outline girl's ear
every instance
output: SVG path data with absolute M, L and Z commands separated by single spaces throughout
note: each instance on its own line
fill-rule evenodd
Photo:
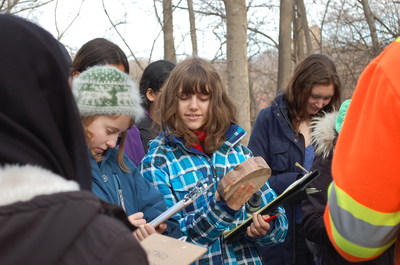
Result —
M 154 102 L 156 98 L 155 92 L 154 92 L 152 88 L 148 88 L 146 92 L 146 96 L 149 101 Z
M 75 78 L 81 73 L 78 71 L 73 71 L 72 73 L 72 77 Z

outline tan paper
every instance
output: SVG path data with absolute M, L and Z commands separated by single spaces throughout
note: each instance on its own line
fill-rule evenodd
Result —
M 142 247 L 146 250 L 150 264 L 151 265 L 188 265 L 192 263 L 203 255 L 207 252 L 207 248 L 202 247 L 170 237 L 162 235 L 156 233 L 151 235 L 142 241 L 141 242 Z

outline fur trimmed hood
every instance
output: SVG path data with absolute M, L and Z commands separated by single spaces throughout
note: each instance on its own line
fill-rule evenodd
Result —
M 338 112 L 334 111 L 336 112 L 327 113 L 323 116 L 314 118 L 311 124 L 311 133 L 312 143 L 314 146 L 316 156 L 321 156 L 325 159 L 334 148 L 334 140 L 337 135 L 335 128 L 335 124 Z
M 27 165 L 19 166 L 21 165 L 6 165 L 1 167 L 0 168 L 0 206 L 4 206 L 10 204 L 20 201 L 28 201 L 39 195 L 47 195 L 55 193 L 73 191 L 79 191 L 79 186 L 77 182 L 65 179 L 58 175 L 57 175 L 50 171 L 37 166 Z

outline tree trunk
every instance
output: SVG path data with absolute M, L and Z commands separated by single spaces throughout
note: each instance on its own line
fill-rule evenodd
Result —
M 247 49 L 247 17 L 246 0 L 224 0 L 227 20 L 227 68 L 229 93 L 237 109 L 238 119 L 239 125 L 248 132 L 247 136 L 243 139 L 242 144 L 247 145 L 251 129 L 250 120 L 250 102 L 249 79 L 248 72 Z
M 176 63 L 176 58 L 174 42 L 173 31 L 173 26 L 172 5 L 172 0 L 163 0 L 163 23 L 164 45 L 164 59 Z
M 301 23 L 301 19 L 298 14 L 298 10 L 293 5 L 293 49 L 295 57 L 294 61 L 296 65 L 300 61 L 305 57 L 304 50 L 304 35 L 302 29 Z
M 195 16 L 193 8 L 193 1 L 191 0 L 187 0 L 189 14 L 190 30 L 191 39 L 192 47 L 192 54 L 193 56 L 197 56 L 198 55 L 197 40 L 196 30 L 195 21 Z
M 278 74 L 278 78 L 277 91 L 283 91 L 290 78 L 291 72 L 291 47 L 292 43 L 291 38 L 291 28 L 292 20 L 293 4 L 293 0 L 280 0 L 280 15 L 279 38 L 279 51 Z
M 307 55 L 309 55 L 313 53 L 313 48 L 311 40 L 310 31 L 308 24 L 308 22 L 305 8 L 304 1 L 302 0 L 296 0 L 297 10 L 298 14 L 299 14 L 303 32 L 305 38 L 307 50 Z
M 370 30 L 371 37 L 373 49 L 372 54 L 373 57 L 377 56 L 379 52 L 379 43 L 376 30 L 374 19 L 374 15 L 371 10 L 370 7 L 368 0 L 361 0 L 361 1 L 363 8 L 365 17 Z

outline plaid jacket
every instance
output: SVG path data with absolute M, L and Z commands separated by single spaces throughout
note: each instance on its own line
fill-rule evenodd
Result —
M 215 181 L 217 184 L 223 176 L 237 165 L 252 156 L 251 151 L 238 143 L 245 135 L 245 131 L 237 125 L 232 125 L 226 134 L 226 142 L 209 157 L 203 153 L 193 148 L 187 149 L 181 139 L 173 136 L 161 135 L 151 142 L 149 151 L 140 164 L 139 169 L 144 177 L 154 185 L 163 194 L 168 208 L 184 198 L 196 184 L 197 180 L 203 180 L 209 184 Z M 233 243 L 224 242 L 223 232 L 232 229 L 247 219 L 245 207 L 238 211 L 227 211 L 222 202 L 215 202 L 216 184 L 206 194 L 199 197 L 196 201 L 185 208 L 174 216 L 179 221 L 182 233 L 188 237 L 188 241 L 208 248 L 208 252 L 194 264 L 263 264 L 255 247 L 255 243 L 263 245 L 271 245 L 283 242 L 287 231 L 287 220 L 284 214 L 277 218 L 273 225 L 273 229 L 268 235 L 258 238 L 251 238 L 245 237 Z M 263 194 L 262 199 L 262 206 L 275 198 L 276 194 L 267 183 L 261 188 Z M 277 210 L 284 213 L 282 207 Z

